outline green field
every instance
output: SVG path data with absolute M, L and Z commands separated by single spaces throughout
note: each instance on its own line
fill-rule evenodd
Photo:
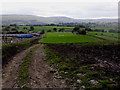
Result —
M 116 37 L 120 36 L 120 33 L 113 33 L 101 32 L 88 32 L 88 34 L 94 35 L 98 34 L 111 36 L 112 37 Z
M 114 41 L 120 41 L 120 36 L 119 38 L 120 34 L 120 33 L 113 33 L 101 32 L 89 32 L 86 34 L 96 36 L 107 40 Z
M 92 30 L 99 29 L 107 30 L 111 28 L 103 27 L 91 27 Z
M 103 40 L 95 38 L 96 37 L 93 37 L 85 35 L 77 35 L 70 33 L 49 33 L 45 34 L 44 38 L 39 42 L 44 43 L 92 43 L 103 42 Z

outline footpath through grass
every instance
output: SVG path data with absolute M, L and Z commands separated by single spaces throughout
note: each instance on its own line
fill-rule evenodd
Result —
M 43 43 L 96 43 L 103 42 L 103 40 L 93 37 L 85 35 L 77 35 L 70 33 L 47 33 L 44 37 L 40 42 Z

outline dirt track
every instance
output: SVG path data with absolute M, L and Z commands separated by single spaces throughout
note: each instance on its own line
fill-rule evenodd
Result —
M 50 68 L 44 60 L 45 59 L 45 55 L 43 49 L 44 49 L 43 45 L 40 45 L 40 46 L 33 54 L 31 59 L 31 63 L 29 69 L 29 84 L 28 82 L 27 87 L 34 88 L 53 88 L 57 87 L 57 88 L 61 87 L 65 87 L 65 81 L 62 79 L 55 78 L 55 77 L 54 73 L 51 73 L 50 70 L 51 70 Z M 21 52 L 14 56 L 12 60 L 9 61 L 7 65 L 3 68 L 2 77 L 3 81 L 2 79 L 2 88 L 16 88 L 18 87 L 17 83 L 17 79 L 19 75 L 19 70 L 20 66 L 22 63 L 22 59 L 28 54 L 31 49 L 37 46 L 39 46 L 39 45 L 35 45 Z
M 36 44 L 35 46 L 33 46 L 19 53 L 12 58 L 13 59 L 9 61 L 11 62 L 7 62 L 9 63 L 3 68 L 2 73 L 2 88 L 14 88 L 16 83 L 16 80 L 19 74 L 18 71 L 19 73 L 19 68 L 22 62 L 22 60 L 27 54 L 30 50 L 30 49 L 35 47 L 36 46 L 37 46 Z
M 28 87 L 33 88 L 48 88 L 46 87 L 51 88 L 60 88 L 65 87 L 65 81 L 62 79 L 56 79 L 54 73 L 50 72 L 51 71 L 50 67 L 46 64 L 45 59 L 45 55 L 43 49 L 44 46 L 42 44 L 33 54 L 33 56 L 31 64 L 29 70 L 30 79 L 30 83 L 29 83 Z

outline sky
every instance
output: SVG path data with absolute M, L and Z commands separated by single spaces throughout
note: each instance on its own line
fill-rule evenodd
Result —
M 15 0 L 1 0 L 0 3 L 0 8 L 1 6 L 0 13 L 1 14 L 15 14 L 28 15 L 32 15 L 48 17 L 57 16 L 64 16 L 73 18 L 77 19 L 92 18 L 92 19 L 97 18 L 117 18 L 118 16 L 118 1 L 120 0 L 19 0 L 21 1 Z

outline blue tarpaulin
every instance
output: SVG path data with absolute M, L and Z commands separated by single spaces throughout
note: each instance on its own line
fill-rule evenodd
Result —
M 32 35 L 20 35 L 16 37 L 29 37 L 29 38 L 34 36 Z

